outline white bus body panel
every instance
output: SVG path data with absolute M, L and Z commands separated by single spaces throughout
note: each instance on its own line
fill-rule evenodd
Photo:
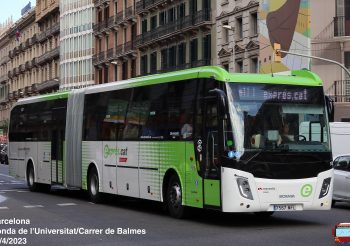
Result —
M 332 150 L 333 158 L 343 154 L 349 154 L 350 152 L 350 123 L 346 122 L 332 122 L 334 123 L 330 123 L 330 130 L 331 138 Z
M 112 151 L 117 149 L 117 146 L 115 141 L 104 141 L 102 145 L 103 145 L 103 170 L 102 174 L 103 178 L 103 192 L 113 194 L 118 194 L 117 183 L 117 170 L 116 164 L 117 166 L 117 161 L 116 156 Z
M 118 194 L 133 197 L 140 197 L 139 186 L 138 160 L 139 146 L 139 142 L 124 142 L 119 141 L 121 142 L 117 142 L 117 148 L 119 153 L 117 155 L 117 180 Z M 126 152 L 126 155 L 121 152 Z
M 33 161 L 34 163 L 34 168 L 36 171 L 35 176 L 36 182 L 48 184 L 51 184 L 51 142 L 37 142 L 37 156 L 36 160 L 38 161 Z
M 255 178 L 252 174 L 234 169 L 228 168 L 222 168 L 222 195 L 222 208 L 223 212 L 249 212 L 270 211 L 274 211 L 274 205 L 296 205 L 297 210 L 327 210 L 331 208 L 331 202 L 333 190 L 333 183 L 334 179 L 333 174 L 333 169 L 320 173 L 317 177 L 313 178 L 290 180 L 280 180 Z M 247 178 L 252 192 L 253 200 L 247 199 L 241 196 L 239 190 L 237 182 L 237 177 L 242 177 Z M 326 196 L 320 199 L 319 196 L 324 179 L 328 178 L 331 177 L 331 182 L 330 189 Z M 312 185 L 312 191 L 310 195 L 306 197 L 301 196 L 301 188 L 307 184 Z
M 87 178 L 89 165 L 92 164 L 96 167 L 98 173 L 99 181 L 99 187 L 101 192 L 104 192 L 103 187 L 104 189 L 104 186 L 102 182 L 103 172 L 103 146 L 103 142 L 99 141 L 83 141 L 82 144 L 82 180 L 86 182 L 84 186 L 84 182 L 82 185 L 83 189 L 87 184 Z

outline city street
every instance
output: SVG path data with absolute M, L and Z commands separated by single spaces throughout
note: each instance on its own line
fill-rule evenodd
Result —
M 192 210 L 189 218 L 185 220 L 177 220 L 170 217 L 162 210 L 162 204 L 119 197 L 106 197 L 104 204 L 96 204 L 90 203 L 85 194 L 79 191 L 54 190 L 49 193 L 33 193 L 28 190 L 25 184 L 8 176 L 8 166 L 0 164 L 0 219 L 26 219 L 31 224 L 24 224 L 8 225 L 0 224 L 0 229 L 6 229 L 11 228 L 16 229 L 17 235 L 5 235 L 9 237 L 27 238 L 27 245 L 127 245 L 277 245 L 332 245 L 332 227 L 339 222 L 348 222 L 350 218 L 350 205 L 343 203 L 338 203 L 337 207 L 329 211 L 323 212 L 313 211 L 282 213 L 277 213 L 269 219 L 260 219 L 251 214 L 226 214 L 209 211 Z M 87 229 L 95 229 L 94 233 L 103 231 L 101 235 L 91 235 L 92 231 L 78 235 L 47 235 L 39 234 L 33 229 L 32 233 L 27 235 L 19 235 L 18 231 L 22 228 L 27 229 L 33 228 L 48 229 L 82 228 Z M 146 234 L 126 235 L 117 234 L 117 228 L 129 229 L 140 229 Z M 115 235 L 106 235 L 106 229 L 110 232 L 107 228 L 116 229 Z

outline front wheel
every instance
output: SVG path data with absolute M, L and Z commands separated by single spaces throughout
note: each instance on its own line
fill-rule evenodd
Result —
M 101 200 L 101 195 L 99 189 L 99 180 L 98 176 L 97 171 L 94 167 L 89 173 L 88 178 L 88 191 L 91 201 L 95 203 L 99 203 Z
M 182 204 L 182 191 L 181 184 L 177 175 L 173 175 L 170 179 L 168 185 L 166 196 L 166 202 L 167 208 L 169 212 L 172 217 L 180 219 L 180 218 L 184 218 L 185 214 L 185 208 Z
M 38 185 L 39 184 L 35 183 L 35 178 L 34 169 L 32 165 L 30 165 L 27 170 L 27 184 L 29 188 L 29 190 L 33 192 L 38 191 Z

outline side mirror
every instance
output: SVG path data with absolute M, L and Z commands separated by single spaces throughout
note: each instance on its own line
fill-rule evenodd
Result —
M 329 122 L 334 122 L 334 102 L 329 96 L 325 96 L 325 100 L 328 116 Z
M 224 91 L 220 89 L 216 88 L 211 90 L 210 89 L 209 93 L 216 94 L 218 95 L 220 99 L 219 101 L 220 105 L 219 109 L 221 109 L 221 114 L 219 115 L 223 115 L 226 117 L 224 117 L 226 120 L 227 116 L 226 118 L 227 102 L 227 97 Z

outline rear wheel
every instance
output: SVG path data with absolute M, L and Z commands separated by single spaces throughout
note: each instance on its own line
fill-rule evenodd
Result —
M 38 191 L 38 185 L 35 181 L 35 175 L 33 165 L 30 163 L 27 169 L 27 184 L 29 188 L 29 190 L 33 192 Z
M 99 203 L 101 200 L 101 194 L 99 190 L 99 180 L 96 168 L 92 168 L 89 173 L 88 178 L 88 190 L 91 201 L 95 203 Z
M 166 202 L 167 208 L 169 212 L 172 217 L 180 219 L 180 218 L 184 218 L 185 214 L 185 208 L 182 204 L 182 193 L 181 184 L 177 175 L 172 175 L 169 180 L 166 196 Z
M 334 207 L 335 207 L 336 201 L 334 200 L 332 200 L 332 202 L 331 206 Z

